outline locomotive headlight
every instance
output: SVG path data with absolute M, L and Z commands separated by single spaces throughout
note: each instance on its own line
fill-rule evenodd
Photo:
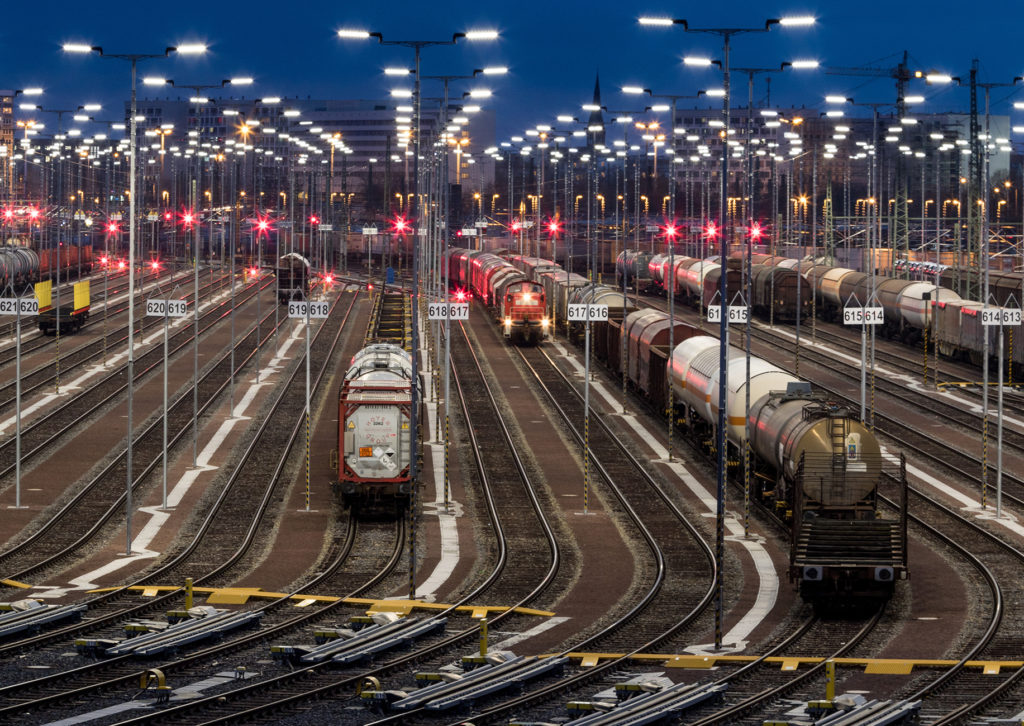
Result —
M 506 317 L 504 323 L 506 328 L 510 328 L 512 324 L 512 320 L 510 317 Z
M 523 302 L 526 304 L 532 304 L 533 301 L 532 296 L 530 293 L 525 293 L 523 297 Z
M 542 327 L 544 328 L 548 328 L 550 323 L 549 319 L 547 317 L 543 317 L 541 321 Z

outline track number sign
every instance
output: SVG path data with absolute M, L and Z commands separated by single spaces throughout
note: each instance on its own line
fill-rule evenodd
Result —
M 844 307 L 843 312 L 843 322 L 847 325 L 878 325 L 884 323 L 884 310 L 880 307 Z
M 0 315 L 37 315 L 39 310 L 38 300 L 33 297 L 27 297 L 25 298 L 0 298 Z
M 608 305 L 604 304 L 568 304 L 567 317 L 569 322 L 605 322 L 608 320 Z
M 148 299 L 146 302 L 146 316 L 173 317 L 184 317 L 187 313 L 187 302 L 184 300 L 170 300 Z
M 1007 308 L 983 308 L 981 312 L 982 326 L 990 326 L 995 325 L 1008 326 L 1021 325 L 1022 319 L 1022 313 L 1021 309 Z
M 315 301 L 311 302 L 301 301 L 290 301 L 288 307 L 288 318 L 306 319 L 308 311 L 308 318 L 328 318 L 329 304 L 327 301 Z
M 747 314 L 748 307 L 741 305 L 730 305 L 728 308 L 728 323 L 746 323 L 748 319 Z M 721 323 L 721 306 L 717 305 L 707 307 L 708 318 L 708 322 L 717 323 Z
M 443 320 L 447 319 L 456 320 L 469 320 L 469 303 L 432 303 L 428 305 L 428 318 L 431 320 Z

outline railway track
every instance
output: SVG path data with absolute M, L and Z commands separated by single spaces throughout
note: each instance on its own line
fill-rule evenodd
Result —
M 126 449 L 120 451 L 58 511 L 38 529 L 0 553 L 0 568 L 12 579 L 37 578 L 75 559 L 82 547 L 102 532 L 105 525 L 124 509 L 126 473 Z M 138 491 L 162 462 L 163 453 L 162 420 L 158 416 L 134 436 L 133 493 Z M 26 458 L 44 455 L 50 447 L 49 440 L 75 427 L 77 420 L 108 405 L 123 393 L 125 386 L 116 374 L 107 380 L 108 385 L 98 391 L 98 400 L 87 401 L 86 408 L 70 412 L 71 419 L 61 430 L 39 443 L 28 447 Z M 199 383 L 201 405 L 199 416 L 203 415 L 218 402 L 230 383 L 232 354 L 228 351 L 204 373 Z M 168 456 L 173 455 L 176 447 L 192 429 L 192 391 L 186 391 L 168 404 Z M 238 341 L 237 349 L 242 351 L 243 366 L 256 351 L 255 331 L 250 331 Z M 52 421 L 33 431 L 45 436 Z M 179 345 L 187 346 L 191 341 L 191 328 L 183 332 L 187 339 Z M 158 362 L 150 361 L 149 368 L 157 366 Z M 109 394 L 101 395 L 112 388 Z
M 126 343 L 128 337 L 126 325 L 96 340 L 92 340 L 64 353 L 60 359 L 59 375 L 65 379 L 74 371 L 105 356 L 108 349 Z M 33 370 L 21 374 L 21 392 L 22 400 L 55 381 L 58 376 L 56 361 L 51 361 L 37 367 Z M 13 412 L 16 401 L 16 382 L 12 381 L 0 387 L 0 414 Z M 137 328 L 136 335 L 159 328 L 163 325 L 162 319 L 143 317 L 141 331 Z M 191 303 L 194 295 L 190 292 L 183 298 Z M 200 292 L 208 291 L 213 285 L 207 285 Z
M 302 366 L 296 365 L 287 384 L 283 386 L 221 493 L 191 541 L 169 556 L 170 560 L 135 581 L 139 584 L 166 579 L 185 565 L 198 584 L 210 583 L 237 567 L 256 542 L 262 519 L 282 482 L 286 463 L 295 453 L 294 449 L 304 418 L 295 408 L 295 401 L 305 401 L 293 389 L 303 387 Z M 169 604 L 182 595 L 180 589 L 140 605 L 123 607 L 125 590 L 92 599 L 89 622 L 4 647 L 9 650 L 55 642 L 87 632 L 94 633 L 113 628 L 126 617 L 140 615 Z M 318 362 L 316 384 L 324 380 L 344 326 L 355 303 L 354 297 L 344 316 L 334 306 L 333 313 L 318 330 L 313 353 Z M 279 459 L 273 470 L 276 474 L 267 480 L 264 453 L 276 451 Z M 248 526 L 242 539 L 225 524 L 225 520 L 237 520 L 241 517 Z M 201 569 L 211 549 L 220 551 L 222 559 Z M 70 695 L 48 695 L 44 701 L 49 704 L 66 697 L 75 697 L 76 690 Z M 24 702 L 14 706 L 15 710 L 42 706 L 36 698 L 34 707 Z M 47 680 L 32 681 L 32 688 L 47 688 Z M 294 420 L 292 426 L 281 426 L 281 418 Z M 14 690 L 0 691 L 0 697 L 13 695 Z M 334 576 L 338 564 L 324 574 Z M 116 681 L 123 682 L 132 676 L 117 676 Z M 53 681 L 62 681 L 66 677 L 59 673 Z M 129 669 L 138 677 L 138 666 Z M 111 684 L 106 679 L 101 681 L 106 688 Z M 249 507 L 248 518 L 242 509 Z M 214 538 L 218 543 L 209 545 Z
M 23 317 L 21 322 L 22 328 L 22 339 L 21 354 L 23 359 L 32 354 L 47 347 L 55 344 L 55 336 L 44 335 L 35 328 L 35 318 Z M 15 362 L 16 356 L 16 349 L 13 343 L 0 349 L 0 369 Z M 0 327 L 0 337 L 14 336 L 16 328 L 16 322 L 9 322 Z M 105 315 L 116 315 L 127 310 L 126 300 L 116 303 L 116 309 L 105 311 Z M 127 292 L 127 286 L 108 291 L 108 295 L 118 295 Z M 69 284 L 66 289 L 62 289 L 62 293 L 67 299 L 71 299 L 73 285 Z M 140 298 L 135 306 L 144 305 L 144 300 Z M 77 353 L 75 348 L 70 354 Z M 4 386 L 5 390 L 10 384 Z M 66 339 L 69 335 L 62 336 Z
M 538 579 L 535 564 L 529 581 L 500 586 L 500 582 L 530 573 L 530 566 L 514 560 L 530 560 L 521 549 L 525 544 L 535 553 L 538 541 L 527 542 L 525 537 L 508 535 L 509 528 L 524 526 L 528 520 L 521 513 L 527 468 L 515 452 L 514 439 L 502 420 L 486 374 L 477 366 L 454 366 L 453 384 L 461 403 L 461 414 L 466 424 L 467 448 L 475 457 L 475 482 L 484 500 L 495 536 L 495 548 L 490 571 L 471 591 L 454 603 L 453 607 L 469 603 L 486 594 L 491 598 L 516 592 L 520 598 L 509 605 L 518 606 L 533 601 L 550 586 L 558 571 L 558 544 L 536 497 L 526 487 L 526 497 L 532 504 L 533 517 L 540 523 L 538 530 L 552 553 L 544 573 Z M 202 723 L 233 723 L 266 718 L 311 702 L 327 706 L 325 699 L 342 695 L 343 699 L 332 701 L 331 708 L 343 711 L 349 707 L 357 686 L 370 677 L 381 679 L 399 674 L 427 658 L 450 658 L 453 651 L 475 641 L 478 636 L 476 625 L 432 640 L 405 655 L 387 658 L 381 665 L 370 669 L 333 669 L 322 664 L 307 666 L 170 709 L 124 722 L 134 724 L 157 722 Z M 506 626 L 518 617 L 511 609 L 491 619 L 491 627 Z M 500 436 L 506 436 L 505 446 L 495 446 Z M 505 449 L 508 453 L 496 454 L 497 449 Z M 450 615 L 448 610 L 437 615 Z

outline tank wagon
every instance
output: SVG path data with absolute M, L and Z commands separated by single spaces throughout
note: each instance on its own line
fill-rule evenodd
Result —
M 294 299 L 306 299 L 310 289 L 310 262 L 300 254 L 293 252 L 284 255 L 279 258 L 276 269 L 279 302 L 283 304 Z
M 730 472 L 741 472 L 748 427 L 752 457 L 751 497 L 788 528 L 791 543 L 789 577 L 806 601 L 825 608 L 883 600 L 891 596 L 896 582 L 907 576 L 905 517 L 891 520 L 879 518 L 876 493 L 885 465 L 877 439 L 849 410 L 834 403 L 802 381 L 765 360 L 751 358 L 749 415 L 746 406 L 747 380 L 745 355 L 737 348 L 729 348 L 726 408 L 726 438 Z M 596 325 L 606 330 L 594 352 L 619 376 L 624 373 L 630 387 L 659 411 L 671 410 L 675 421 L 697 447 L 710 452 L 718 422 L 719 342 L 694 326 L 677 320 L 671 331 L 667 314 L 650 309 L 633 311 L 623 319 Z
M 616 285 L 621 289 L 624 285 L 628 289 L 635 288 L 644 292 L 651 290 L 654 283 L 649 265 L 653 256 L 651 252 L 631 250 L 625 250 L 619 254 L 616 260 Z
M 412 362 L 410 354 L 397 345 L 386 343 L 375 343 L 364 348 L 354 356 L 339 391 L 338 404 L 338 480 L 333 487 L 346 506 L 356 508 L 393 508 L 397 513 L 408 506 L 412 486 L 410 464 L 411 440 L 410 423 L 412 402 L 411 395 Z

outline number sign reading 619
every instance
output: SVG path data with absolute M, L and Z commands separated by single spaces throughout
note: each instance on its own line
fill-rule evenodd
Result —
M 329 303 L 326 301 L 316 301 L 312 302 L 298 301 L 290 301 L 288 307 L 288 317 L 293 318 L 306 319 L 308 306 L 308 318 L 327 318 L 329 311 Z
M 151 316 L 184 317 L 187 313 L 187 302 L 184 300 L 171 300 L 149 299 L 146 302 L 146 315 Z

